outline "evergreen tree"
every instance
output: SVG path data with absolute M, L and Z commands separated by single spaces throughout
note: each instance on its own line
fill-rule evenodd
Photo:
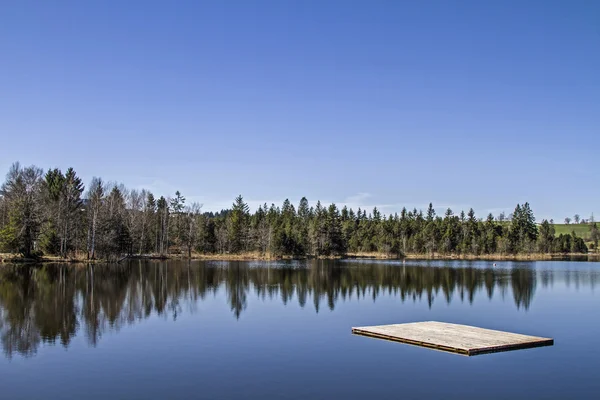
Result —
M 69 168 L 64 177 L 61 193 L 62 203 L 62 210 L 63 219 L 61 228 L 61 249 L 60 253 L 63 258 L 67 256 L 67 252 L 69 251 L 72 238 L 72 231 L 74 227 L 79 225 L 77 223 L 83 215 L 80 211 L 84 211 L 83 206 L 83 202 L 81 196 L 84 190 L 82 180 L 76 174 L 73 168 Z
M 525 223 L 524 221 L 525 227 L 525 235 L 528 240 L 534 242 L 537 238 L 537 227 L 535 223 L 535 218 L 532 209 L 527 201 L 523 206 L 522 211 L 524 215 Z
M 302 197 L 298 206 L 297 214 L 298 218 L 298 249 L 299 253 L 304 254 L 310 253 L 309 252 L 308 228 L 311 212 L 309 206 L 308 201 L 306 197 Z
M 554 226 L 550 224 L 547 220 L 544 219 L 541 224 L 538 239 L 538 251 L 542 253 L 551 253 L 554 247 L 553 244 L 555 235 L 555 231 Z
M 327 250 L 326 243 L 327 239 L 326 234 L 326 227 L 325 220 L 327 212 L 321 205 L 320 201 L 317 201 L 317 203 L 309 223 L 309 227 L 308 231 L 311 249 L 310 254 L 318 256 L 326 254 Z
M 502 227 L 497 225 L 494 220 L 494 216 L 490 213 L 486 219 L 485 226 L 483 230 L 485 233 L 485 238 L 484 253 L 491 254 L 496 253 L 497 249 L 497 241 L 502 231 Z
M 584 240 L 576 235 L 575 231 L 572 231 L 571 238 L 571 244 L 570 253 L 586 253 L 587 251 L 587 247 L 585 244 Z
M 234 201 L 231 212 L 228 217 L 228 227 L 227 229 L 231 252 L 236 252 L 245 251 L 248 237 L 248 222 L 249 207 L 243 200 L 243 198 L 240 194 Z
M 442 251 L 447 254 L 455 252 L 456 247 L 456 242 L 458 235 L 458 225 L 459 221 L 454 216 L 452 211 L 449 207 L 445 213 L 442 228 L 443 233 L 442 238 Z
M 428 223 L 433 221 L 435 217 L 436 214 L 431 202 L 429 204 L 427 212 L 427 219 L 426 219 Z
M 62 241 L 60 235 L 62 223 L 61 222 L 61 215 L 62 209 L 61 205 L 64 182 L 65 178 L 61 171 L 57 168 L 48 170 L 44 177 L 43 186 L 44 191 L 46 208 L 40 234 L 40 245 L 44 252 L 52 254 L 61 254 Z
M 325 227 L 325 234 L 326 232 L 325 242 L 323 248 L 323 254 L 330 255 L 341 255 L 345 253 L 345 244 L 343 240 L 341 220 L 340 217 L 339 212 L 335 204 L 331 204 L 326 212 Z
M 158 251 L 160 255 L 164 255 L 168 254 L 169 245 L 168 234 L 169 228 L 170 212 L 168 202 L 162 195 L 157 202 L 157 216 L 158 220 L 157 222 L 158 230 L 157 245 Z
M 169 224 L 171 228 L 170 236 L 173 243 L 179 250 L 181 253 L 181 248 L 183 244 L 186 229 L 183 222 L 186 216 L 184 214 L 185 204 L 186 198 L 178 191 L 175 192 L 175 197 L 170 200 L 170 208 L 172 223 Z
M 439 236 L 440 231 L 438 227 L 438 221 L 435 219 L 431 219 L 436 215 L 432 208 L 431 203 L 427 214 L 427 218 L 424 231 L 423 232 L 423 238 L 425 242 L 425 248 L 428 254 L 433 254 L 438 250 Z
M 466 253 L 477 255 L 480 253 L 480 248 L 478 240 L 480 236 L 478 222 L 476 218 L 474 210 L 471 208 L 467 215 L 467 236 L 463 247 Z
M 531 209 L 528 203 L 526 203 L 522 206 L 517 203 L 512 219 L 510 229 L 511 250 L 516 253 L 521 252 L 530 252 L 533 245 L 537 239 L 537 227 L 535 223 L 535 218 Z
M 105 206 L 103 207 L 104 215 L 101 221 L 101 240 L 99 246 L 102 254 L 103 253 L 107 259 L 111 256 L 120 256 L 124 253 L 130 254 L 131 246 L 131 241 L 130 234 L 125 221 L 125 213 L 126 207 L 123 189 L 115 185 L 105 199 Z

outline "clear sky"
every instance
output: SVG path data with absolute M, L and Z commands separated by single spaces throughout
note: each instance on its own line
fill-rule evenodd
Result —
M 440 212 L 449 205 L 456 212 L 473 207 L 480 216 L 489 211 L 512 210 L 517 202 L 530 202 L 537 216 L 560 220 L 577 212 L 587 218 L 594 210 L 600 218 L 600 1 L 279 1 L 12 1 L 3 1 L 0 10 L 0 173 L 4 174 L 15 160 L 45 168 L 73 166 L 87 183 L 95 175 L 136 188 L 148 188 L 158 195 L 171 195 L 178 189 L 190 200 L 202 202 L 206 211 L 227 207 L 240 192 L 253 207 L 262 202 L 299 201 L 300 197 L 365 207 L 380 206 L 385 213 L 400 211 L 401 206 L 425 208 L 431 200 Z

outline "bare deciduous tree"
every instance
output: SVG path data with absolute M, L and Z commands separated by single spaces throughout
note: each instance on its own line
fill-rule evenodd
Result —
M 0 193 L 8 210 L 8 219 L 3 236 L 4 245 L 12 251 L 20 252 L 28 258 L 33 255 L 40 228 L 42 217 L 42 177 L 43 171 L 35 166 L 23 167 L 17 162 L 12 165 L 6 177 L 6 181 L 0 189 Z
M 131 240 L 130 247 L 128 251 L 130 255 L 134 253 L 134 245 L 140 243 L 142 239 L 143 219 L 143 214 L 145 199 L 145 193 L 139 191 L 133 188 L 127 195 L 126 212 L 127 217 L 126 221 L 128 230 Z
M 217 248 L 219 253 L 223 254 L 228 247 L 228 234 L 227 227 L 222 224 L 216 230 L 216 240 Z
M 100 213 L 104 197 L 104 188 L 102 180 L 99 178 L 94 177 L 87 192 L 88 208 L 87 206 L 88 214 L 88 259 L 95 259 L 96 253 L 96 238 Z
M 192 251 L 195 247 L 197 243 L 198 239 L 199 229 L 199 218 L 202 206 L 197 203 L 193 203 L 189 206 L 185 208 L 185 231 L 184 238 L 186 245 L 187 249 L 188 257 L 191 258 Z

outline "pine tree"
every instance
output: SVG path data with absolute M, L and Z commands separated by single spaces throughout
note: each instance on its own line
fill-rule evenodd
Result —
M 442 232 L 443 230 L 442 241 L 442 251 L 445 253 L 454 253 L 456 246 L 456 242 L 458 234 L 458 222 L 454 216 L 452 211 L 449 207 L 445 213 L 443 223 Z
M 248 205 L 244 202 L 243 198 L 240 194 L 234 201 L 231 212 L 228 217 L 228 223 L 227 228 L 230 245 L 230 252 L 238 252 L 246 250 L 248 231 L 248 219 L 249 209 Z
M 170 200 L 170 207 L 172 222 L 174 223 L 170 223 L 171 231 L 172 231 L 170 235 L 171 239 L 180 252 L 183 242 L 183 237 L 185 234 L 184 224 L 183 224 L 185 204 L 186 199 L 180 192 L 176 190 L 175 197 Z
M 552 252 L 553 247 L 553 243 L 555 235 L 555 231 L 554 226 L 550 224 L 545 218 L 540 225 L 540 230 L 538 238 L 538 251 L 542 253 L 548 253 Z
M 299 244 L 298 246 L 299 235 L 296 229 L 296 213 L 294 207 L 288 199 L 286 199 L 283 204 L 280 224 L 278 232 L 279 234 L 280 249 L 285 254 L 298 254 Z
M 535 218 L 532 210 L 528 202 L 523 205 L 522 210 L 524 217 L 524 233 L 526 237 L 530 242 L 534 242 L 537 238 L 537 227 L 535 223 Z
M 157 244 L 158 250 L 160 255 L 164 255 L 168 254 L 168 250 L 169 246 L 168 236 L 170 213 L 169 206 L 167 201 L 162 195 L 157 202 L 158 233 L 158 238 Z
M 310 219 L 309 224 L 308 232 L 310 244 L 310 255 L 319 256 L 326 252 L 326 237 L 325 222 L 326 212 L 323 208 L 320 201 L 317 201 L 317 203 Z
M 478 255 L 480 252 L 479 244 L 478 241 L 480 233 L 478 227 L 478 222 L 474 211 L 471 207 L 467 215 L 468 216 L 467 223 L 467 238 L 465 243 L 464 248 L 467 253 Z
M 326 212 L 325 230 L 326 234 L 326 241 L 325 241 L 323 253 L 329 255 L 341 255 L 346 252 L 345 245 L 343 241 L 341 220 L 340 217 L 339 212 L 335 204 L 331 204 Z
M 411 234 L 410 227 L 410 221 L 409 214 L 404 206 L 400 216 L 400 236 L 401 246 L 403 254 L 406 254 L 408 250 L 408 240 Z
M 84 187 L 81 178 L 78 178 L 73 168 L 69 168 L 64 177 L 63 186 L 61 192 L 63 213 L 62 213 L 64 220 L 62 223 L 61 242 L 61 256 L 65 258 L 69 249 L 72 231 L 73 227 L 82 216 L 83 202 L 81 196 L 84 190 Z
M 497 225 L 494 219 L 494 216 L 490 213 L 486 219 L 484 231 L 485 231 L 485 241 L 484 252 L 488 254 L 492 254 L 496 253 L 497 249 L 497 239 L 499 235 L 500 237 L 499 231 L 501 232 L 502 227 Z
M 435 217 L 436 214 L 431 202 L 429 204 L 427 212 L 427 218 L 426 220 L 428 223 L 433 221 Z
M 535 223 L 535 218 L 529 204 L 527 202 L 522 205 L 517 204 L 511 222 L 509 234 L 509 238 L 511 243 L 511 248 L 514 253 L 523 252 L 531 252 L 532 249 L 537 239 L 537 227 Z
M 309 217 L 310 211 L 308 201 L 306 197 L 302 197 L 298 206 L 298 215 L 302 221 L 306 222 Z
M 61 248 L 62 248 L 61 230 L 62 222 L 62 206 L 61 208 L 62 194 L 65 178 L 60 169 L 56 168 L 47 171 L 44 177 L 43 185 L 45 198 L 46 210 L 40 236 L 40 245 L 44 252 L 52 254 L 62 254 Z
M 105 207 L 103 207 L 104 215 L 101 221 L 101 247 L 102 252 L 107 258 L 115 255 L 119 256 L 125 253 L 129 253 L 131 249 L 131 240 L 130 233 L 125 222 L 125 213 L 126 207 L 123 189 L 115 185 L 105 199 Z

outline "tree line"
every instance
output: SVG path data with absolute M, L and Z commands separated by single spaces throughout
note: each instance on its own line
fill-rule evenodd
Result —
M 157 197 L 147 190 L 127 189 L 124 185 L 104 182 L 101 178 L 93 178 L 86 190 L 81 179 L 71 167 L 64 173 L 58 169 L 43 170 L 35 166 L 25 167 L 16 162 L 10 169 L 0 190 L 0 250 L 32 257 L 45 254 L 66 257 L 83 254 L 88 259 L 109 259 L 127 255 L 157 255 L 230 254 L 253 252 L 273 256 L 314 257 L 342 256 L 349 253 L 367 253 L 376 252 L 398 257 L 408 254 L 448 254 L 469 255 L 538 253 L 586 253 L 588 249 L 583 239 L 574 233 L 556 236 L 552 224 L 545 220 L 538 226 L 529 203 L 517 205 L 509 220 L 489 214 L 486 218 L 478 218 L 472 209 L 455 214 L 450 208 L 440 217 L 430 203 L 427 211 L 402 209 L 400 213 L 384 215 L 376 208 L 370 211 L 317 203 L 313 206 L 303 197 L 296 207 L 287 199 L 281 206 L 263 204 L 253 213 L 241 195 L 234 200 L 231 208 L 216 213 L 202 212 L 199 203 L 188 204 L 180 191 L 171 197 Z M 595 221 L 590 227 L 596 249 L 600 236 Z

